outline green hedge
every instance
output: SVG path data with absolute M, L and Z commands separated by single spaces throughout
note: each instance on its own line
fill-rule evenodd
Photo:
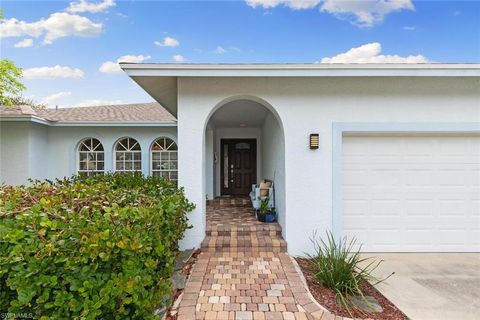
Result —
M 35 182 L 30 186 L 15 187 L 5 186 L 0 189 L 0 312 L 29 313 L 39 319 L 153 319 L 152 312 L 165 303 L 164 299 L 170 292 L 170 282 L 179 241 L 188 225 L 186 214 L 195 207 L 185 198 L 182 190 L 161 179 L 136 175 L 108 175 L 88 178 L 74 177 L 54 182 Z

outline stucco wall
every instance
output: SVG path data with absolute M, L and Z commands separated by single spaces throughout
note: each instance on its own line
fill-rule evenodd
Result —
M 211 128 L 207 128 L 205 134 L 206 152 L 205 156 L 206 160 L 206 165 L 205 170 L 206 176 L 205 183 L 206 193 L 207 199 L 212 199 L 215 197 L 214 184 L 214 166 L 216 165 L 214 162 L 214 151 L 215 153 L 214 144 L 215 146 L 214 139 L 214 130 Z
M 51 156 L 48 152 L 48 127 L 41 124 L 31 123 L 29 126 L 28 140 L 29 152 L 29 178 L 36 179 L 44 179 L 46 174 L 49 163 L 49 157 Z
M 190 246 L 199 244 L 204 234 L 204 172 L 203 168 L 204 156 L 201 161 L 198 156 L 204 153 L 204 136 L 205 124 L 211 113 L 226 99 L 236 96 L 240 98 L 257 97 L 267 102 L 278 115 L 283 124 L 285 136 L 285 217 L 286 231 L 284 235 L 288 243 L 289 253 L 300 254 L 311 249 L 309 237 L 315 229 L 321 233 L 332 228 L 332 125 L 336 122 L 386 123 L 391 122 L 413 123 L 428 122 L 480 122 L 480 80 L 473 78 L 372 78 L 347 78 L 222 78 L 222 82 L 212 78 L 180 78 L 178 82 L 178 128 L 180 149 L 180 184 L 185 186 L 188 198 L 197 203 L 195 227 L 189 231 L 189 239 L 184 243 Z M 314 152 L 308 148 L 308 137 L 310 133 L 320 133 L 320 148 Z
M 40 124 L 17 122 L 1 122 L 0 159 L 1 181 L 10 184 L 24 184 L 28 178 L 43 179 L 51 179 L 67 177 L 77 172 L 77 147 L 79 142 L 85 138 L 91 137 L 99 139 L 104 146 L 105 154 L 105 171 L 113 171 L 114 166 L 113 159 L 113 146 L 122 137 L 133 137 L 140 143 L 142 151 L 142 172 L 147 175 L 150 173 L 150 147 L 153 141 L 157 138 L 165 136 L 177 141 L 176 128 L 168 127 L 50 127 Z
M 21 184 L 25 184 L 29 176 L 29 124 L 27 123 L 0 122 L 0 184 L 4 183 L 17 185 Z
M 287 229 L 285 211 L 285 189 L 284 150 L 284 141 L 283 132 L 276 118 L 270 113 L 266 118 L 262 130 L 262 169 L 263 179 L 269 179 L 274 181 L 275 201 L 275 205 L 277 212 L 279 224 L 282 226 L 282 231 L 285 233 Z
M 49 152 L 49 177 L 69 176 L 77 171 L 77 156 L 76 151 L 77 145 L 83 138 L 92 137 L 99 139 L 104 146 L 105 154 L 105 171 L 114 171 L 113 151 L 114 145 L 120 138 L 129 137 L 136 139 L 141 146 L 142 152 L 142 172 L 147 176 L 150 171 L 150 146 L 156 138 L 164 136 L 169 137 L 176 141 L 176 128 L 142 127 L 68 127 L 55 127 L 49 129 L 49 138 L 48 142 Z

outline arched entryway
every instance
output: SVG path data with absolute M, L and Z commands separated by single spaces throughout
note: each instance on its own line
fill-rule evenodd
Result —
M 281 120 L 274 107 L 266 101 L 258 97 L 252 96 L 233 96 L 220 101 L 211 111 L 207 119 L 204 132 L 205 156 L 204 188 L 207 199 L 223 199 L 243 197 L 247 200 L 253 184 L 257 184 L 264 180 L 273 181 L 273 193 L 274 203 L 278 216 L 278 221 L 284 233 L 286 229 L 285 221 L 285 153 L 284 132 Z

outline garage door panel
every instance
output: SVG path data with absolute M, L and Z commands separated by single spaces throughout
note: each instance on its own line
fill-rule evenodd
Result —
M 352 216 L 356 215 L 363 216 L 368 212 L 368 203 L 366 200 L 362 199 L 345 199 L 343 206 L 344 206 L 344 211 L 349 213 L 348 214 Z
M 418 169 L 408 170 L 406 174 L 406 184 L 409 186 L 429 186 L 434 182 L 435 174 L 434 176 L 434 171 L 429 168 L 421 168 L 423 169 Z
M 469 241 L 478 249 L 476 250 L 480 249 L 480 228 L 475 228 L 474 230 L 473 228 L 469 234 Z
M 400 201 L 396 199 L 380 199 L 371 202 L 371 208 L 370 210 L 373 215 L 396 216 L 400 215 Z
M 394 226 L 400 223 L 406 223 L 402 217 L 395 217 L 393 218 L 389 216 L 374 216 L 376 229 L 374 230 L 396 230 L 398 229 Z M 372 219 L 365 219 L 365 217 L 353 217 L 344 223 L 344 230 L 357 229 L 362 229 L 369 230 L 371 224 L 369 220 Z
M 430 216 L 433 214 L 434 206 L 434 201 L 431 199 L 406 199 L 404 202 L 405 205 L 404 210 L 405 214 L 411 216 L 420 216 L 425 215 Z
M 452 187 L 457 186 L 465 186 L 467 182 L 467 171 L 465 170 L 439 169 L 436 176 L 438 186 L 443 186 Z
M 431 156 L 434 151 L 434 146 L 432 138 L 427 138 L 423 139 L 416 139 L 408 143 L 404 143 L 406 147 L 406 153 L 402 153 L 401 156 L 414 157 L 431 158 Z M 394 138 L 390 142 L 394 141 L 393 145 L 398 144 L 398 139 Z
M 480 168 L 474 168 L 471 170 L 471 174 L 469 175 L 471 179 L 471 184 L 474 186 L 480 186 Z
M 471 140 L 473 139 L 462 137 L 442 137 L 442 139 L 437 139 L 438 149 L 438 154 L 441 156 L 445 156 L 462 157 L 462 155 L 466 155 L 475 154 L 472 152 L 472 148 L 475 144 Z
M 402 154 L 402 149 L 404 148 L 404 144 L 392 144 L 390 140 L 395 139 L 395 137 L 389 138 L 391 137 L 384 138 L 376 141 L 376 145 L 373 145 L 367 141 L 366 141 L 361 137 L 358 138 L 358 143 L 360 146 L 364 146 L 364 152 L 366 147 L 371 158 L 385 158 L 394 156 L 398 156 Z
M 440 245 L 452 245 L 461 246 L 465 243 L 467 242 L 467 237 L 464 229 L 439 229 L 440 243 Z
M 368 179 L 371 181 L 371 184 L 375 184 L 375 186 L 380 187 L 387 186 L 397 186 L 401 183 L 402 179 L 400 170 L 391 168 L 376 168 L 378 169 L 370 170 Z
M 350 168 L 345 168 L 346 172 L 348 172 L 348 174 L 343 175 L 343 183 L 346 187 L 353 186 L 364 186 L 364 182 L 368 177 L 368 171 L 364 170 L 357 170 Z
M 382 136 L 344 137 L 342 162 L 343 230 L 348 237 L 356 236 L 364 245 L 364 251 L 479 251 L 480 247 L 480 136 L 401 136 Z
M 469 211 L 472 204 L 471 202 L 463 199 L 444 199 L 439 200 L 439 205 L 437 209 L 439 214 L 442 216 L 448 216 L 461 217 L 466 215 Z
M 381 229 L 375 233 L 375 237 L 374 238 L 371 234 L 370 237 L 375 245 L 386 246 L 395 246 L 402 242 L 403 237 L 400 231 L 399 231 L 395 229 Z
M 474 199 L 476 200 L 472 200 L 472 202 L 471 211 L 470 211 L 472 215 L 476 215 L 474 214 L 480 212 L 480 199 Z M 476 218 L 479 220 L 480 220 L 480 217 Z M 480 226 L 480 221 L 478 225 Z
M 422 246 L 424 247 L 431 246 L 432 239 L 431 238 L 431 230 L 430 228 L 426 229 L 415 229 L 411 228 L 413 229 L 407 229 L 405 232 L 404 240 L 406 245 L 411 246 Z

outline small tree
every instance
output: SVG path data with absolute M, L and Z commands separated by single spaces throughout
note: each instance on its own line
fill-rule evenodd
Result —
M 14 97 L 19 96 L 22 91 L 27 88 L 18 80 L 22 77 L 22 69 L 16 66 L 11 60 L 5 59 L 0 59 L 0 105 L 10 106 L 14 104 Z
M 27 88 L 18 80 L 22 77 L 22 69 L 16 66 L 11 60 L 5 59 L 0 59 L 0 105 L 10 106 L 15 104 L 15 101 L 13 97 L 18 97 L 15 99 L 18 99 L 19 94 Z M 3 18 L 3 11 L 0 7 L 0 20 L 4 19 Z

